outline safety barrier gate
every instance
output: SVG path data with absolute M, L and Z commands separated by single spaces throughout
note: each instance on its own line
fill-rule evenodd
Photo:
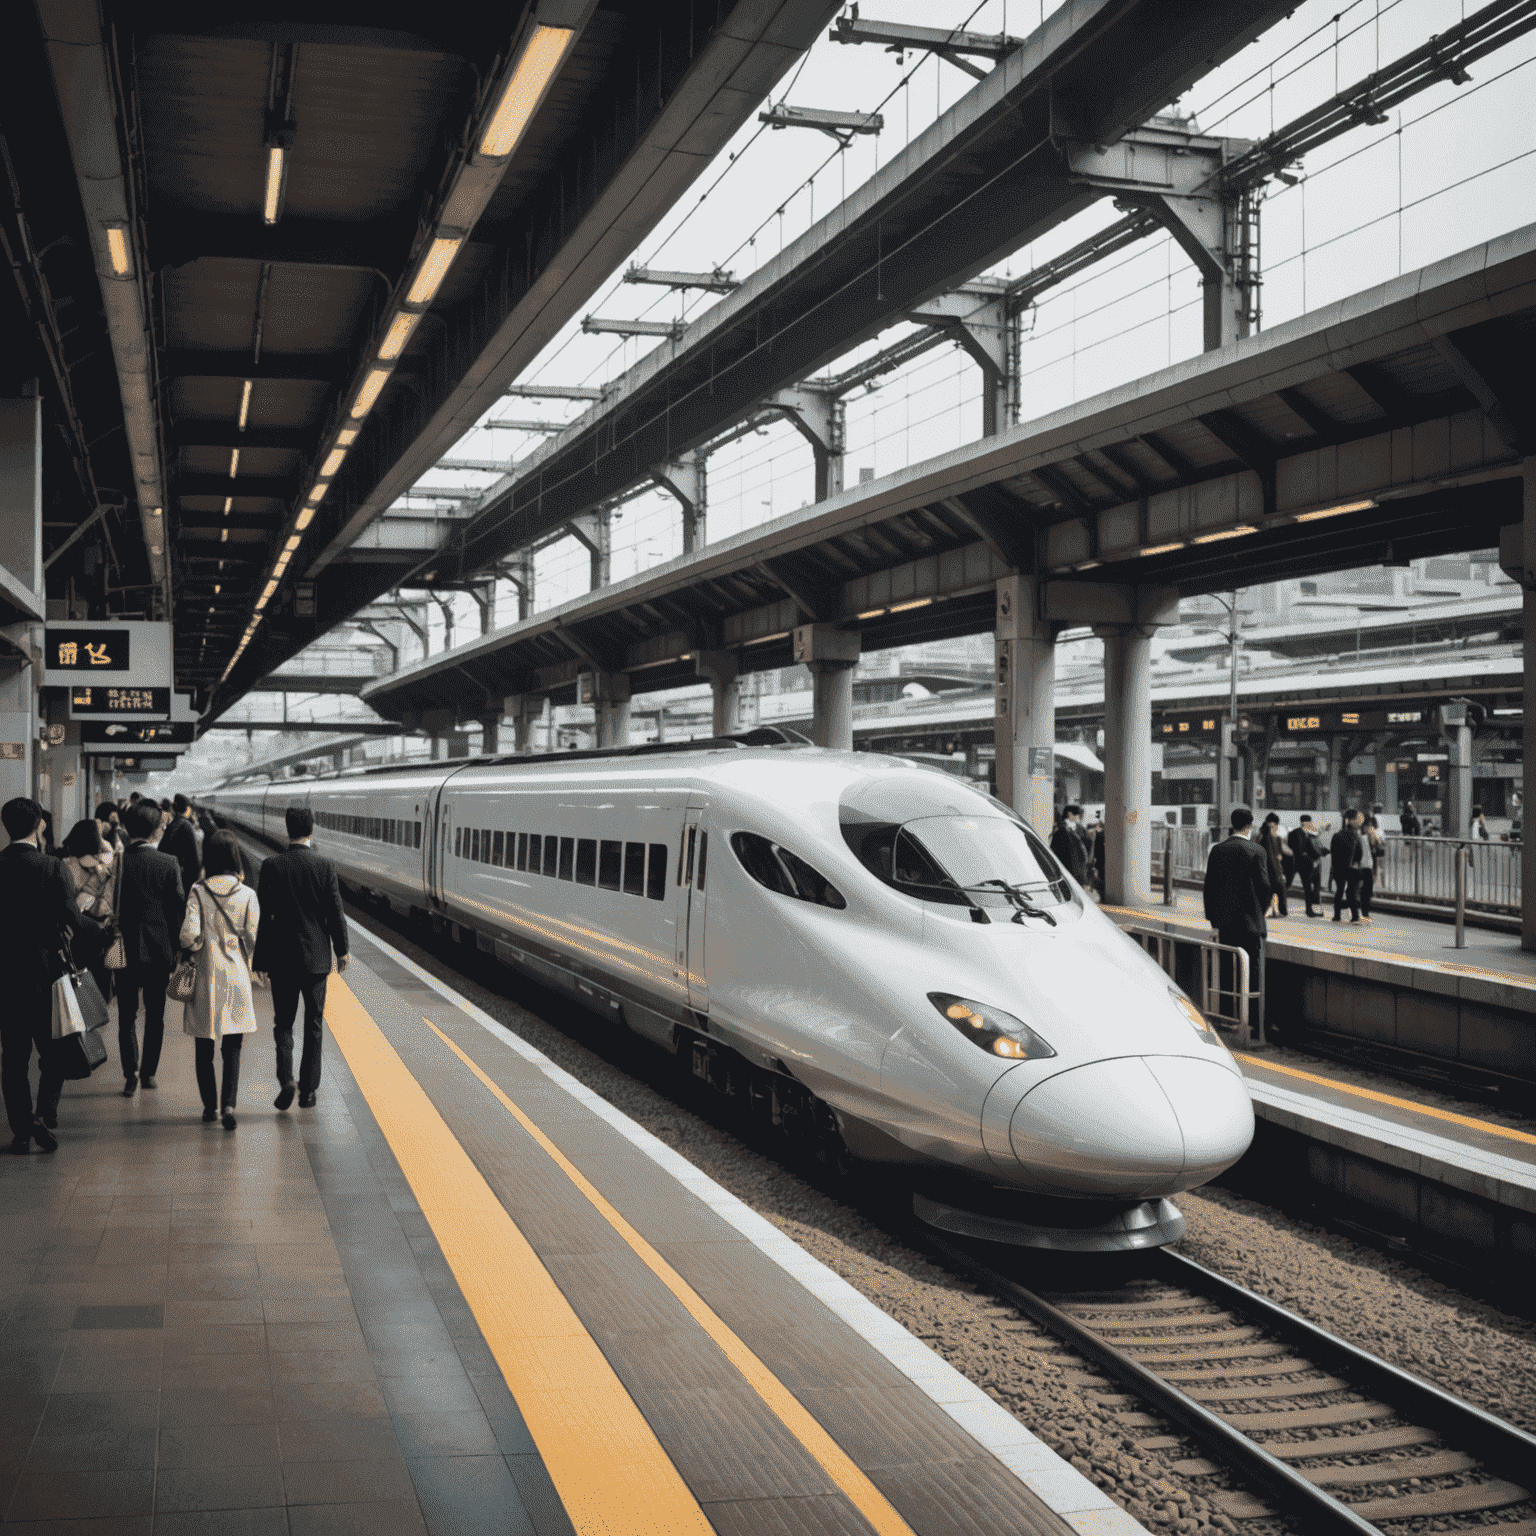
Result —
M 1263 991 L 1251 989 L 1250 958 L 1247 951 L 1209 939 L 1131 924 L 1120 930 L 1138 942 L 1175 983 L 1184 987 L 1208 1020 L 1236 1037 L 1235 1042 L 1251 1049 L 1265 1047 Z

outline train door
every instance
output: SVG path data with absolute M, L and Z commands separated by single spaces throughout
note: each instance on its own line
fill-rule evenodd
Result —
M 452 854 L 453 819 L 451 805 L 446 803 L 441 784 L 430 795 L 428 801 L 429 814 L 425 831 L 429 837 L 427 882 L 430 904 L 435 910 L 446 910 L 446 889 L 448 864 Z M 430 836 L 434 825 L 436 829 L 435 837 Z
M 703 822 L 704 810 L 690 807 L 685 813 L 678 863 L 676 923 L 676 960 L 674 971 L 686 989 L 689 1006 L 696 1012 L 707 1013 L 709 1005 L 706 963 L 706 916 L 707 912 L 708 832 Z

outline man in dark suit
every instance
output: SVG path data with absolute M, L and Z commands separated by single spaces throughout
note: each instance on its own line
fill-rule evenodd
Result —
M 53 1049 L 51 999 L 55 968 L 53 958 L 63 946 L 65 933 L 100 941 L 106 934 L 100 924 L 75 909 L 73 881 L 63 861 L 42 851 L 43 808 L 31 799 L 17 798 L 0 807 L 0 822 L 11 840 L 0 856 L 0 970 L 7 991 L 0 1009 L 0 1079 L 12 1139 L 8 1151 L 27 1154 L 33 1142 L 48 1153 L 59 1145 L 52 1131 L 63 1082 Z M 40 1060 L 40 1081 L 35 1114 L 29 1074 L 34 1045 Z
M 338 973 L 348 968 L 349 941 L 335 866 L 312 850 L 313 815 L 307 808 L 289 807 L 284 815 L 290 842 L 288 850 L 263 862 L 256 890 L 261 913 L 252 970 L 269 975 L 273 1000 L 277 1077 L 281 1087 L 274 1106 L 286 1111 L 294 1101 L 293 1025 L 300 997 L 304 1005 L 304 1038 L 297 1089 L 301 1108 L 313 1107 L 320 1081 L 325 997 L 333 949 Z
M 1253 813 L 1240 805 L 1231 812 L 1231 833 L 1226 840 L 1211 847 L 1203 887 L 1205 917 L 1217 931 L 1219 943 L 1246 951 L 1250 958 L 1250 990 L 1264 994 L 1264 941 L 1267 936 L 1266 910 L 1279 885 L 1272 872 L 1272 862 L 1264 849 L 1251 840 Z
M 201 873 L 201 856 L 194 823 L 191 817 L 191 804 L 184 795 L 178 794 L 173 801 L 170 816 L 161 835 L 158 846 L 160 852 L 175 858 L 180 868 L 183 892 L 189 896 Z
M 1301 880 L 1307 917 L 1322 916 L 1321 910 L 1313 911 L 1321 906 L 1321 878 L 1320 871 L 1322 850 L 1310 816 L 1304 813 L 1299 820 L 1299 825 L 1288 834 L 1287 842 L 1294 858 L 1296 872 Z
M 130 840 L 122 859 L 119 925 L 125 947 L 126 968 L 117 974 L 119 1053 L 125 1076 L 124 1096 L 131 1096 L 139 1085 L 154 1090 L 164 1034 L 165 991 L 178 954 L 180 933 L 188 892 L 183 886 L 181 867 L 176 859 L 152 846 L 163 820 L 160 808 L 146 798 L 131 806 L 124 817 Z M 145 1017 L 142 1060 L 139 1055 L 136 1022 L 141 993 Z
M 1331 863 L 1331 878 L 1334 888 L 1334 904 L 1333 921 L 1340 921 L 1344 904 L 1351 906 L 1351 923 L 1359 923 L 1361 914 L 1360 899 L 1363 853 L 1363 842 L 1360 832 L 1364 817 L 1358 809 L 1352 809 L 1346 813 L 1341 829 L 1332 838 L 1330 847 Z
M 1069 804 L 1064 807 L 1061 819 L 1053 830 L 1050 842 L 1050 849 L 1078 883 L 1084 887 L 1088 886 L 1088 848 L 1078 831 L 1082 814 L 1081 806 Z

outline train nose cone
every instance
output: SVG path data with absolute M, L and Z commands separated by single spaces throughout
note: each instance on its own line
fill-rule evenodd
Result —
M 1016 1157 L 1032 1174 L 1066 1192 L 1135 1195 L 1167 1192 L 1176 1183 L 1184 1162 L 1184 1140 L 1174 1107 L 1144 1058 L 1121 1058 L 1089 1064 L 1057 1074 L 1029 1091 L 1011 1117 L 1010 1140 Z
M 1187 1057 L 1145 1057 L 1145 1063 L 1171 1104 L 1179 1121 L 1184 1141 L 1184 1161 L 1180 1176 L 1180 1188 L 1190 1188 L 1208 1181 L 1242 1157 L 1253 1139 L 1255 1124 L 1251 1099 L 1241 1077 L 1217 1062 Z
M 1016 1158 L 1035 1176 L 1066 1192 L 1149 1196 L 1172 1193 L 1204 1182 L 1241 1157 L 1251 1140 L 1254 1126 L 1251 1102 L 1239 1077 L 1219 1063 L 1184 1057 L 1121 1058 L 1093 1063 L 1052 1076 L 1025 1095 L 1011 1119 L 1010 1139 Z

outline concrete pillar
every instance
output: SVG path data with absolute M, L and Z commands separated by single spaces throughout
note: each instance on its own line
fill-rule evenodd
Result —
M 815 466 L 815 500 L 820 501 L 843 490 L 843 462 L 845 447 L 845 407 L 840 397 L 802 385 L 777 391 L 767 402 L 783 409 L 787 418 L 812 446 Z
M 1054 627 L 1040 618 L 1036 598 L 1036 579 L 1018 574 L 997 581 L 995 635 L 996 673 L 994 726 L 996 794 L 1048 838 L 1052 826 L 1054 781 Z
M 651 473 L 661 488 L 671 493 L 679 502 L 682 513 L 682 549 L 685 554 L 702 547 L 706 541 L 707 478 L 705 455 L 700 450 L 653 467 Z
M 1345 741 L 1341 736 L 1335 735 L 1329 739 L 1327 802 L 1325 809 L 1337 815 L 1344 809 L 1343 800 L 1343 780 Z
M 482 744 L 481 749 L 483 754 L 492 754 L 500 752 L 499 739 L 499 732 L 501 717 L 499 712 L 494 714 L 486 714 L 479 717 L 478 721 L 482 731 Z
M 712 735 L 719 737 L 732 733 L 735 728 L 733 704 L 739 678 L 739 658 L 736 652 L 713 650 L 695 652 L 695 674 L 710 680 L 712 696 Z M 660 738 L 661 724 L 658 719 L 658 737 Z
M 546 701 L 542 695 L 522 694 L 505 696 L 502 702 L 502 716 L 511 720 L 513 729 L 513 751 L 522 756 L 534 751 L 534 725 L 542 716 Z
M 590 696 L 580 698 L 580 702 L 592 704 L 595 712 L 596 744 L 598 748 L 620 747 L 629 745 L 630 687 L 628 674 L 619 672 L 597 672 L 583 676 L 590 679 Z
M 1472 728 L 1465 724 L 1445 729 L 1449 754 L 1447 796 L 1447 812 L 1443 820 L 1443 835 L 1454 837 L 1467 837 L 1471 820 L 1473 763 L 1472 758 Z
M 26 617 L 0 631 L 0 801 L 35 795 L 38 760 L 38 669 L 43 640 L 41 621 L 45 614 L 41 516 L 41 405 L 37 398 L 0 398 L 0 576 L 9 609 Z
M 611 513 L 607 507 L 596 511 L 580 514 L 565 526 L 588 550 L 590 558 L 590 590 L 596 591 L 610 581 Z
M 1524 492 L 1522 538 L 1522 573 L 1524 637 L 1527 656 L 1536 656 L 1536 457 L 1527 457 L 1523 465 Z M 1524 830 L 1522 848 L 1522 947 L 1529 950 L 1536 949 L 1536 837 L 1527 823 Z M 1525 667 L 1523 677 L 1523 704 L 1526 719 L 1536 720 L 1536 668 Z
M 0 803 L 16 798 L 31 797 L 34 792 L 34 776 L 38 751 L 38 711 L 35 667 L 18 658 L 0 661 Z M 0 839 L 7 840 L 4 833 L 0 830 Z
M 857 632 L 842 630 L 828 624 L 808 624 L 796 628 L 793 633 L 793 659 L 810 667 L 813 678 L 813 708 L 812 739 L 815 745 L 842 750 L 852 750 L 852 676 L 860 655 L 860 637 Z
M 1105 869 L 1106 901 L 1118 905 L 1143 905 L 1151 902 L 1151 780 L 1150 757 L 1151 727 L 1151 630 L 1118 626 L 1102 631 L 1105 645 Z

